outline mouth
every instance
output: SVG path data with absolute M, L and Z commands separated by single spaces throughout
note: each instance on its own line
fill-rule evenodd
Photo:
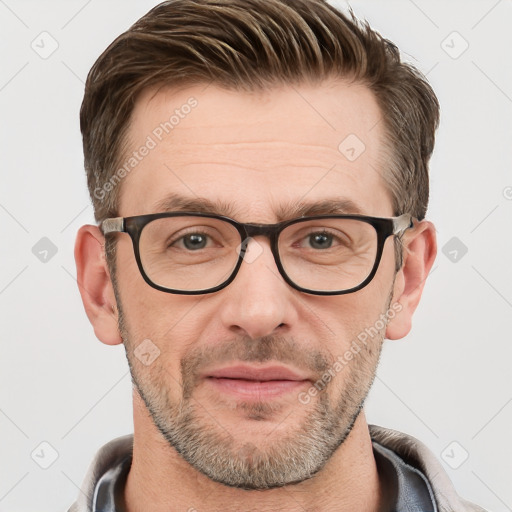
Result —
M 233 396 L 239 399 L 267 400 L 273 398 L 298 390 L 307 384 L 312 382 L 306 376 L 283 366 L 274 366 L 260 367 L 241 365 L 237 365 L 208 372 L 204 377 L 206 382 L 213 387 L 216 391 Z

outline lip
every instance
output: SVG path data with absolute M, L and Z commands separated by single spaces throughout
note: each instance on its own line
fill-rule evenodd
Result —
M 267 401 L 281 396 L 285 394 L 293 392 L 297 393 L 308 381 L 300 380 L 276 380 L 264 381 L 222 378 L 212 378 L 206 379 L 207 383 L 219 392 L 223 394 L 232 396 L 236 399 L 263 401 Z
M 244 365 L 237 365 L 235 366 L 227 367 L 208 372 L 204 377 L 209 377 L 221 379 L 238 379 L 250 381 L 258 381 L 262 382 L 269 381 L 300 381 L 309 380 L 308 377 L 283 366 L 276 365 L 263 367 L 259 367 Z
M 310 380 L 305 376 L 283 366 L 273 366 L 259 367 L 244 365 L 237 365 L 211 371 L 204 375 L 204 380 L 218 392 L 231 396 L 238 400 L 265 401 L 274 399 L 291 392 L 298 392 Z

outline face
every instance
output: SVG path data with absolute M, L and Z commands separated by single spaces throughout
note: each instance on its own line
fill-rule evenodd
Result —
M 117 242 L 116 298 L 120 315 L 120 327 L 136 388 L 158 429 L 172 447 L 197 470 L 223 484 L 251 489 L 270 488 L 304 480 L 319 472 L 347 436 L 359 414 L 375 374 L 385 330 L 385 317 L 392 303 L 395 261 L 392 237 L 387 239 L 378 272 L 370 284 L 356 293 L 334 296 L 317 296 L 299 292 L 288 285 L 279 274 L 267 239 L 259 236 L 248 245 L 253 256 L 243 263 L 234 281 L 222 290 L 206 295 L 181 295 L 165 293 L 149 286 L 139 274 L 129 236 L 122 233 Z M 311 207 L 312 214 L 333 213 L 322 209 L 323 201 L 351 201 L 363 215 L 386 217 L 393 216 L 390 197 L 383 180 L 383 135 L 379 109 L 371 93 L 363 85 L 335 82 L 319 85 L 275 88 L 264 93 L 234 93 L 210 85 L 178 91 L 148 91 L 138 99 L 129 131 L 130 152 L 154 142 L 121 183 L 119 216 L 159 213 L 172 195 L 186 211 L 188 201 L 207 200 L 217 206 L 214 210 L 241 222 L 273 223 L 294 217 L 297 206 Z M 151 346 L 151 364 L 137 358 L 137 347 Z M 163 124 L 175 113 L 172 128 Z M 356 150 L 346 152 L 347 140 Z

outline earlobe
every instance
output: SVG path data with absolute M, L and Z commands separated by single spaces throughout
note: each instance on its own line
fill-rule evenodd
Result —
M 433 265 L 437 252 L 436 234 L 434 225 L 428 221 L 416 222 L 413 229 L 405 233 L 403 244 L 403 264 L 396 276 L 392 304 L 399 303 L 401 307 L 400 311 L 394 318 L 389 321 L 386 331 L 386 339 L 400 339 L 407 335 L 411 329 L 412 323 L 412 317 L 419 303 L 426 280 Z
M 97 226 L 85 225 L 80 228 L 77 235 L 75 246 L 75 259 L 77 271 L 77 281 L 86 313 L 98 339 L 107 345 L 115 345 L 123 342 L 119 333 L 116 303 L 113 288 L 104 254 L 104 237 Z

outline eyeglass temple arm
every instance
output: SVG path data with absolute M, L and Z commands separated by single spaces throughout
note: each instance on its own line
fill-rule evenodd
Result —
M 412 215 L 408 214 L 404 214 L 400 216 L 393 218 L 393 232 L 395 235 L 402 234 L 405 230 L 414 226 L 413 219 Z
M 104 235 L 114 232 L 124 232 L 124 220 L 121 216 L 116 218 L 112 218 L 106 219 L 100 223 L 100 228 Z

